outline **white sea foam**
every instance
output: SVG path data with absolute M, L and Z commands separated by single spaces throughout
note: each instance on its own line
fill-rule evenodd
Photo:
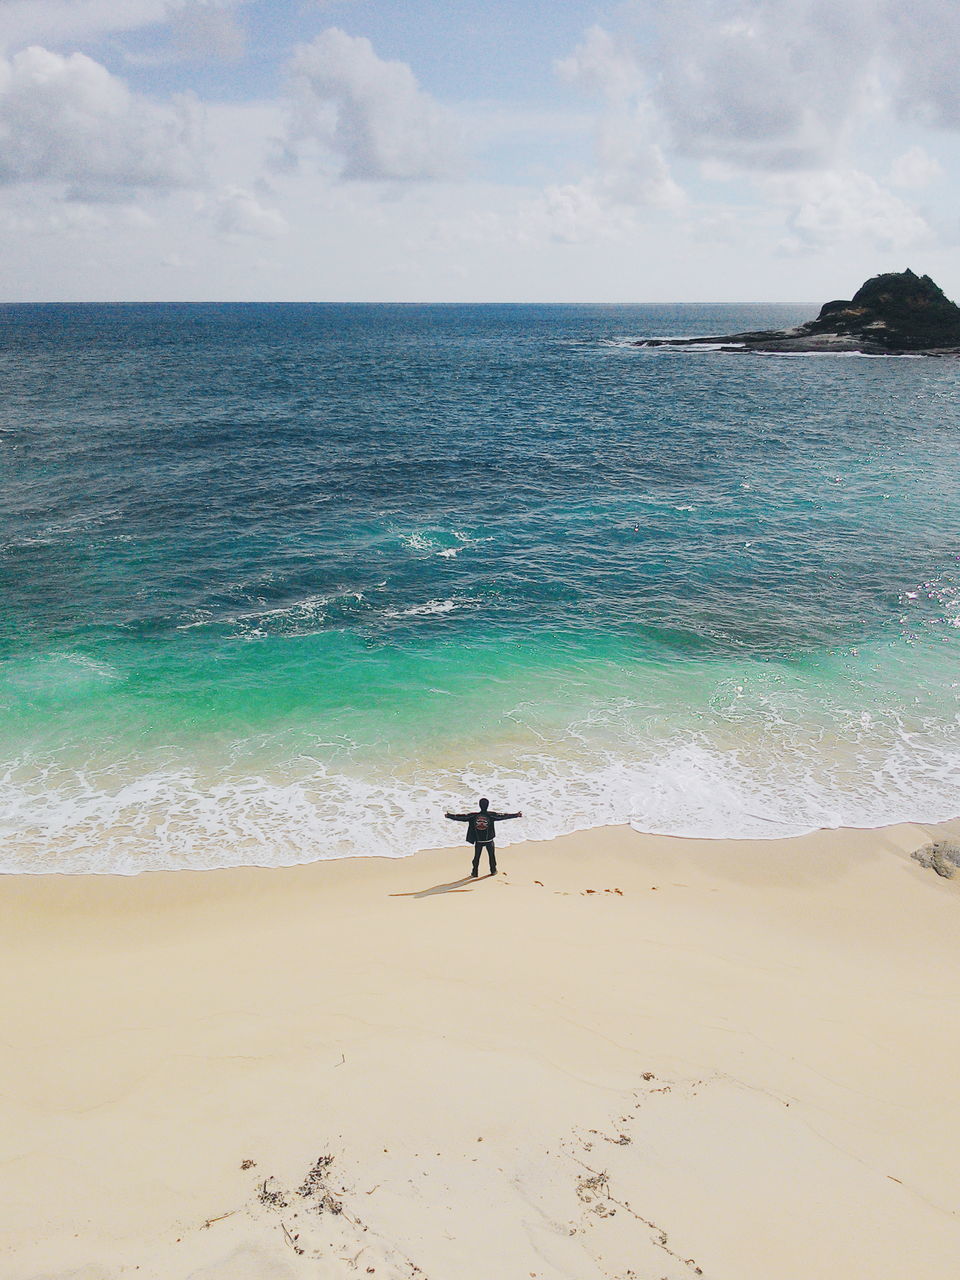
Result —
M 470 605 L 473 602 L 465 598 L 432 600 L 421 604 L 398 609 L 398 608 L 384 610 L 384 617 L 399 618 L 447 614 Z
M 923 599 L 933 602 L 940 607 L 942 621 L 951 627 L 960 628 L 960 587 L 940 575 L 916 585 L 914 589 L 902 592 L 898 600 L 902 607 L 910 608 L 913 602 Z M 909 624 L 910 620 L 909 614 L 900 618 L 901 624 Z
M 674 335 L 650 335 L 639 338 L 623 338 L 602 340 L 601 345 L 656 354 L 712 353 L 746 349 L 747 344 L 743 342 L 728 341 L 718 342 L 712 336 L 696 337 L 686 337 Z M 841 350 L 800 351 L 767 350 L 752 348 L 751 354 L 773 357 L 802 358 L 851 358 L 871 360 L 921 360 L 929 358 L 922 354 L 901 352 L 868 352 Z
M 418 532 L 406 536 L 401 539 L 404 545 L 409 549 L 413 551 L 435 553 L 437 549 L 434 543 L 424 535 Z
M 641 337 L 625 337 L 601 340 L 600 345 L 636 350 L 657 351 L 695 350 L 700 351 L 715 351 L 745 346 L 745 343 L 735 342 L 717 343 L 715 335 L 704 335 L 686 336 L 674 334 L 670 335 L 645 335 Z M 682 345 L 646 346 L 650 343 L 678 344 Z
M 861 712 L 841 753 L 784 718 L 779 723 L 779 751 L 721 747 L 701 734 L 676 735 L 640 751 L 625 743 L 602 746 L 587 724 L 573 725 L 561 753 L 545 734 L 531 733 L 523 750 L 463 766 L 436 764 L 374 777 L 347 749 L 340 766 L 301 755 L 281 767 L 230 771 L 171 762 L 133 776 L 120 769 L 69 769 L 53 762 L 8 768 L 0 778 L 0 871 L 134 873 L 148 869 L 291 864 L 347 856 L 404 856 L 418 849 L 456 846 L 463 834 L 442 819 L 444 809 L 464 807 L 478 794 L 489 794 L 496 805 L 525 810 L 523 824 L 505 824 L 500 836 L 505 845 L 522 838 L 542 839 L 602 825 L 628 823 L 640 831 L 703 838 L 777 838 L 839 826 L 872 827 L 903 821 L 940 821 L 960 814 L 960 745 L 949 737 L 931 738 L 922 731 L 882 725 L 875 716 Z M 742 694 L 732 687 L 726 692 L 728 721 L 735 721 Z
M 872 360 L 887 360 L 896 359 L 901 360 L 928 359 L 925 355 L 914 353 L 869 353 L 860 351 L 840 350 L 800 351 L 779 351 L 759 350 L 755 349 L 753 354 L 775 357 L 802 358 L 848 358 Z
M 285 605 L 269 607 L 251 607 L 232 612 L 219 614 L 209 610 L 200 610 L 187 621 L 179 624 L 176 629 L 183 631 L 214 626 L 232 629 L 237 636 L 249 639 L 258 639 L 273 635 L 299 636 L 312 634 L 328 619 L 328 607 L 338 600 L 360 603 L 364 598 L 362 590 L 335 596 L 311 595 Z
M 432 528 L 402 535 L 400 541 L 409 550 L 419 555 L 432 556 L 447 559 L 454 559 L 466 549 L 493 540 L 487 536 L 480 537 L 461 530 Z M 458 545 L 451 545 L 450 538 Z

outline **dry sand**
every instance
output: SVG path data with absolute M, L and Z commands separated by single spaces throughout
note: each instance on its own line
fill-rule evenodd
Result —
M 113 877 L 3 877 L 1 1273 L 5 1280 L 281 1280 L 362 1276 L 432 1280 L 661 1280 L 954 1280 L 960 1272 L 960 1116 L 955 1087 L 960 1053 L 960 881 L 944 881 L 907 857 L 934 829 L 908 826 L 763 843 L 671 840 L 611 829 L 502 850 L 502 875 L 468 881 L 468 848 L 393 861 L 359 860 L 299 868 Z

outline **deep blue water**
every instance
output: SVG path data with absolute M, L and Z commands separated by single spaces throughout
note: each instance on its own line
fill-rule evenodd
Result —
M 439 814 L 484 792 L 528 815 L 514 839 L 628 819 L 640 828 L 703 835 L 777 835 L 821 826 L 949 817 L 960 812 L 959 365 L 950 360 L 766 356 L 632 348 L 630 336 L 707 333 L 790 323 L 803 315 L 786 308 L 252 305 L 0 306 L 0 815 L 5 867 L 43 871 L 290 862 L 357 852 L 401 853 L 458 839 Z

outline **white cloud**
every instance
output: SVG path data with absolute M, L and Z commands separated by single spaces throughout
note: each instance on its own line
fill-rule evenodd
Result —
M 634 0 L 622 29 L 612 32 L 593 26 L 573 54 L 556 65 L 561 76 L 601 101 L 597 118 L 597 167 L 589 186 L 597 199 L 682 213 L 705 234 L 709 208 L 680 189 L 671 172 L 671 164 L 696 159 L 702 183 L 721 182 L 734 188 L 745 219 L 758 204 L 787 230 L 782 245 L 795 252 L 861 242 L 879 249 L 932 243 L 932 227 L 921 213 L 889 188 L 918 189 L 942 174 L 939 163 L 918 144 L 897 155 L 884 154 L 883 139 L 908 121 L 960 128 L 960 97 L 955 88 L 955 67 L 960 59 L 960 8 L 951 0 L 916 0 L 909 8 L 889 0 L 677 0 Z M 863 163 L 868 139 L 872 162 Z
M 164 21 L 168 11 L 166 0 L 124 0 L 121 5 L 114 0 L 4 0 L 0 5 L 0 47 L 9 48 L 33 41 L 61 42 L 101 34 L 107 31 L 125 31 Z
M 612 113 L 600 122 L 598 130 L 598 148 L 601 182 L 608 199 L 626 203 L 679 212 L 685 208 L 687 200 L 684 192 L 673 178 L 662 148 L 652 140 L 646 111 L 642 105 L 632 109 Z
M 882 250 L 904 249 L 931 242 L 932 232 L 926 220 L 902 200 L 885 189 L 868 174 L 854 170 L 840 172 L 835 171 L 769 180 L 767 187 L 775 202 L 786 204 L 790 211 L 786 220 L 790 232 L 780 246 L 788 251 L 828 247 L 839 244 L 870 245 Z
M 641 71 L 637 60 L 628 45 L 615 39 L 610 33 L 595 24 L 586 33 L 581 43 L 569 57 L 557 61 L 556 70 L 561 77 L 583 89 L 616 100 L 626 100 L 636 94 L 642 83 Z
M 210 58 L 228 62 L 238 60 L 243 54 L 245 46 L 245 33 L 230 10 L 209 0 L 190 0 L 170 12 L 170 24 L 173 48 L 185 60 L 204 60 Z
M 759 171 L 782 172 L 842 167 L 862 125 L 890 118 L 934 128 L 960 129 L 960 98 L 956 86 L 956 69 L 960 61 L 960 6 L 951 0 L 778 0 L 635 0 L 628 10 L 635 21 L 614 34 L 593 27 L 573 56 L 558 65 L 562 73 L 611 100 L 624 101 L 631 95 L 651 106 L 660 127 L 659 141 L 682 155 Z
M 238 187 L 230 187 L 221 193 L 215 203 L 215 224 L 221 233 L 229 237 L 248 236 L 272 239 L 285 234 L 288 229 L 288 224 L 280 212 L 264 206 L 252 192 Z
M 890 169 L 889 180 L 892 185 L 903 188 L 923 188 L 943 175 L 943 169 L 939 162 L 923 148 L 915 145 L 894 159 Z
M 341 176 L 346 179 L 389 180 L 431 179 L 449 176 L 456 170 L 460 147 L 459 129 L 454 116 L 420 88 L 408 64 L 379 59 L 369 41 L 332 27 L 296 50 L 291 66 L 296 107 L 291 139 L 294 146 L 309 139 L 334 150 L 342 162 Z
M 893 84 L 892 96 L 895 107 L 902 118 L 937 128 L 956 129 L 960 126 L 960 96 L 957 91 L 957 68 L 960 61 L 960 10 L 953 0 L 912 0 L 909 4 L 897 3 L 893 0 L 879 0 L 880 20 Z
M 29 43 L 45 42 L 58 45 L 82 39 L 98 38 L 107 33 L 119 33 L 167 23 L 184 24 L 188 31 L 191 23 L 189 11 L 195 11 L 194 24 L 198 30 L 207 20 L 208 32 L 207 40 L 218 38 L 229 43 L 228 9 L 244 4 L 248 0 L 0 0 L 0 49 L 14 49 Z
M 144 210 L 136 206 L 92 206 L 88 204 L 36 198 L 22 201 L 13 200 L 0 205 L 0 226 L 5 231 L 23 236 L 36 236 L 69 240 L 97 238 L 102 234 L 108 236 L 120 229 L 142 232 L 151 230 L 157 226 L 157 220 Z
M 657 44 L 640 46 L 650 94 L 674 146 L 685 155 L 729 161 L 745 168 L 789 171 L 833 164 L 849 124 L 872 107 L 876 30 L 870 19 L 873 0 L 728 0 L 674 0 L 667 10 L 657 11 Z
M 596 153 L 598 172 L 590 185 L 589 198 L 609 205 L 619 203 L 679 211 L 686 205 L 684 193 L 673 178 L 663 151 L 657 140 L 657 122 L 646 99 L 644 79 L 635 58 L 602 28 L 593 26 L 572 56 L 557 63 L 557 71 L 565 79 L 587 92 L 600 95 L 605 103 L 596 126 Z
M 547 188 L 538 199 L 527 204 L 520 212 L 518 227 L 524 239 L 536 243 L 546 237 L 564 243 L 572 244 L 624 238 L 637 230 L 636 218 L 632 211 L 611 201 L 607 192 L 595 179 L 589 177 L 578 183 L 559 184 Z
M 458 208 L 456 215 L 435 219 L 429 225 L 428 238 L 431 243 L 447 246 L 525 246 L 535 253 L 546 244 L 588 246 L 633 242 L 649 228 L 636 207 L 612 199 L 604 184 L 595 177 L 589 175 L 577 182 L 556 183 L 518 198 L 515 190 L 502 189 L 502 198 L 495 207 L 483 207 L 484 192 L 478 189 L 472 206 Z
M 17 252 L 8 264 L 7 296 L 535 298 L 830 297 L 838 274 L 867 275 L 908 248 L 923 246 L 923 263 L 949 290 L 956 263 L 951 131 L 960 128 L 953 67 L 960 64 L 960 4 L 936 0 L 629 0 L 607 7 L 609 30 L 593 27 L 556 69 L 578 93 L 537 98 L 534 79 L 522 104 L 475 97 L 446 108 L 418 83 L 411 64 L 384 60 L 368 40 L 330 29 L 298 50 L 254 49 L 237 82 L 267 94 L 286 61 L 288 91 L 269 100 L 162 101 L 142 97 L 106 68 L 234 58 L 243 51 L 243 0 L 0 0 L 0 174 L 0 226 L 16 238 Z M 194 65 L 174 76 L 222 89 L 223 74 Z M 285 0 L 291 45 L 309 0 Z M 347 0 L 318 0 L 309 30 L 338 21 L 329 5 Z M 423 181 L 455 178 L 464 152 L 476 158 L 474 181 Z M 372 21 L 367 6 L 354 7 L 351 22 Z M 142 76 L 156 92 L 164 71 Z
M 86 199 L 121 199 L 137 188 L 169 188 L 194 184 L 200 176 L 198 129 L 195 103 L 184 96 L 163 107 L 133 95 L 124 83 L 95 61 L 79 52 L 66 57 L 32 46 L 8 60 L 0 58 L 0 183 L 34 182 L 67 184 L 69 194 Z
M 249 0 L 181 0 L 176 5 L 168 3 L 165 13 L 166 44 L 147 50 L 122 49 L 123 62 L 132 67 L 163 67 L 182 62 L 234 62 L 241 59 L 246 49 L 246 32 L 233 13 L 232 8 Z

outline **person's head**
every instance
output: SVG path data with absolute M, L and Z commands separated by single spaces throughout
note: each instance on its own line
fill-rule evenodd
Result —
M 479 807 L 482 812 L 487 811 L 489 804 L 489 800 L 486 798 L 481 798 L 479 801 Z

